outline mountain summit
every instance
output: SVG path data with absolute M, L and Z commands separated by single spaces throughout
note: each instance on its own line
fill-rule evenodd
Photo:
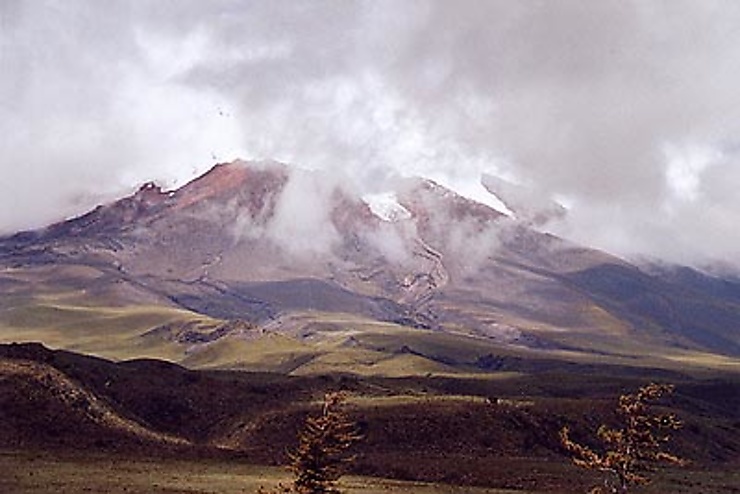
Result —
M 81 318 L 80 306 L 110 315 L 114 307 L 129 317 L 132 310 L 149 310 L 120 343 L 134 354 L 164 353 L 183 362 L 208 363 L 213 348 L 261 348 L 268 353 L 277 345 L 288 345 L 297 356 L 291 365 L 300 366 L 332 353 L 327 349 L 352 347 L 359 352 L 395 352 L 443 365 L 478 365 L 488 346 L 539 352 L 571 352 L 614 357 L 713 353 L 740 356 L 740 339 L 734 331 L 740 316 L 740 284 L 697 273 L 689 279 L 641 269 L 606 253 L 589 249 L 533 229 L 533 218 L 515 219 L 421 177 L 399 179 L 382 194 L 366 195 L 326 172 L 297 170 L 275 162 L 256 163 L 239 161 L 220 165 L 175 191 L 164 191 L 153 183 L 144 184 L 135 194 L 40 231 L 22 233 L 0 240 L 0 284 L 7 306 L 0 316 L 0 325 L 11 329 L 12 338 L 32 337 L 37 326 L 25 310 L 41 307 Z M 476 347 L 457 361 L 444 352 L 413 344 L 419 335 L 438 343 Z M 101 333 L 92 332 L 76 343 L 103 354 L 111 351 Z M 247 365 L 235 349 L 229 365 Z M 504 185 L 488 177 L 486 186 L 497 191 Z M 509 188 L 510 202 L 524 197 Z M 57 336 L 64 345 L 74 340 L 70 335 Z

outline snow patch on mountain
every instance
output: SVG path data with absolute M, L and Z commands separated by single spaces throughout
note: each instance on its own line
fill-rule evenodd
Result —
M 483 174 L 481 181 L 482 186 L 492 194 L 502 201 L 515 219 L 532 227 L 543 227 L 552 221 L 564 218 L 567 212 L 564 206 L 542 191 L 510 182 L 502 178 L 488 174 Z
M 374 215 L 383 220 L 389 222 L 394 222 L 411 218 L 411 213 L 403 206 L 398 201 L 395 192 L 382 192 L 384 193 L 367 194 L 362 197 L 363 201 L 366 203 Z

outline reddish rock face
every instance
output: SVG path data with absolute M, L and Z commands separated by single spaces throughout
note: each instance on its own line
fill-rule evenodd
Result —
M 233 207 L 248 211 L 253 218 L 260 213 L 271 215 L 274 208 L 275 200 L 284 187 L 289 177 L 287 166 L 276 163 L 254 165 L 245 162 L 237 161 L 235 162 L 216 165 L 209 172 L 185 185 L 172 193 L 173 205 L 173 210 L 185 210 L 206 202 L 218 205 L 229 204 Z

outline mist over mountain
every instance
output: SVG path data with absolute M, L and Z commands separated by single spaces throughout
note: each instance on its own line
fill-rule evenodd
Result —
M 464 197 L 428 179 L 398 178 L 383 195 L 369 195 L 329 172 L 294 169 L 278 162 L 236 162 L 220 165 L 182 187 L 169 192 L 152 183 L 144 184 L 135 194 L 98 207 L 85 215 L 38 230 L 17 234 L 0 240 L 1 287 L 5 296 L 2 324 L 16 340 L 32 337 L 36 306 L 81 317 L 78 307 L 158 307 L 165 311 L 156 324 L 137 321 L 122 346 L 130 351 L 166 352 L 184 363 L 200 363 L 219 345 L 243 345 L 280 335 L 309 352 L 293 363 L 299 367 L 331 353 L 310 345 L 342 345 L 369 352 L 411 355 L 444 365 L 478 365 L 486 351 L 478 349 L 458 360 L 408 343 L 404 331 L 432 338 L 448 335 L 480 344 L 543 352 L 573 352 L 596 356 L 665 356 L 668 360 L 686 352 L 739 356 L 740 284 L 736 278 L 711 276 L 689 268 L 638 267 L 607 253 L 587 248 L 534 229 L 531 217 L 516 218 Z M 107 355 L 104 334 L 96 333 L 88 347 Z M 86 348 L 87 335 L 76 343 L 72 332 L 60 341 Z M 377 340 L 399 331 L 403 334 L 382 345 Z M 232 364 L 246 365 L 237 353 Z M 448 349 L 463 343 L 448 342 Z
M 614 2 L 529 2 L 416 0 L 402 4 L 386 1 L 313 2 L 309 5 L 267 2 L 245 5 L 231 1 L 168 3 L 154 1 L 70 2 L 7 0 L 0 5 L 0 60 L 4 75 L 0 83 L 0 153 L 2 160 L 0 232 L 8 234 L 80 214 L 98 203 L 116 199 L 149 179 L 177 188 L 217 163 L 239 157 L 270 158 L 349 177 L 367 193 L 383 193 L 383 182 L 397 175 L 426 177 L 467 196 L 486 198 L 478 179 L 487 172 L 569 206 L 569 215 L 549 227 L 561 237 L 631 258 L 645 256 L 700 268 L 717 263 L 738 264 L 740 241 L 735 232 L 740 205 L 734 184 L 740 183 L 738 134 L 740 118 L 737 85 L 740 62 L 740 9 L 733 1 L 667 3 L 653 0 Z

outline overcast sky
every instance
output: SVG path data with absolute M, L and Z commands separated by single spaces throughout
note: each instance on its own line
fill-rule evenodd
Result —
M 676 262 L 701 263 L 716 259 L 739 264 L 740 245 L 740 1 L 670 0 L 369 1 L 67 0 L 0 0 L 0 232 L 36 227 L 86 209 L 152 179 L 173 187 L 207 170 L 218 160 L 272 158 L 310 168 L 340 169 L 374 192 L 382 192 L 385 178 L 394 173 L 426 175 L 470 194 L 476 191 L 481 172 L 490 172 L 562 201 L 570 209 L 566 221 L 551 228 L 583 243 L 626 255 L 658 256 Z

